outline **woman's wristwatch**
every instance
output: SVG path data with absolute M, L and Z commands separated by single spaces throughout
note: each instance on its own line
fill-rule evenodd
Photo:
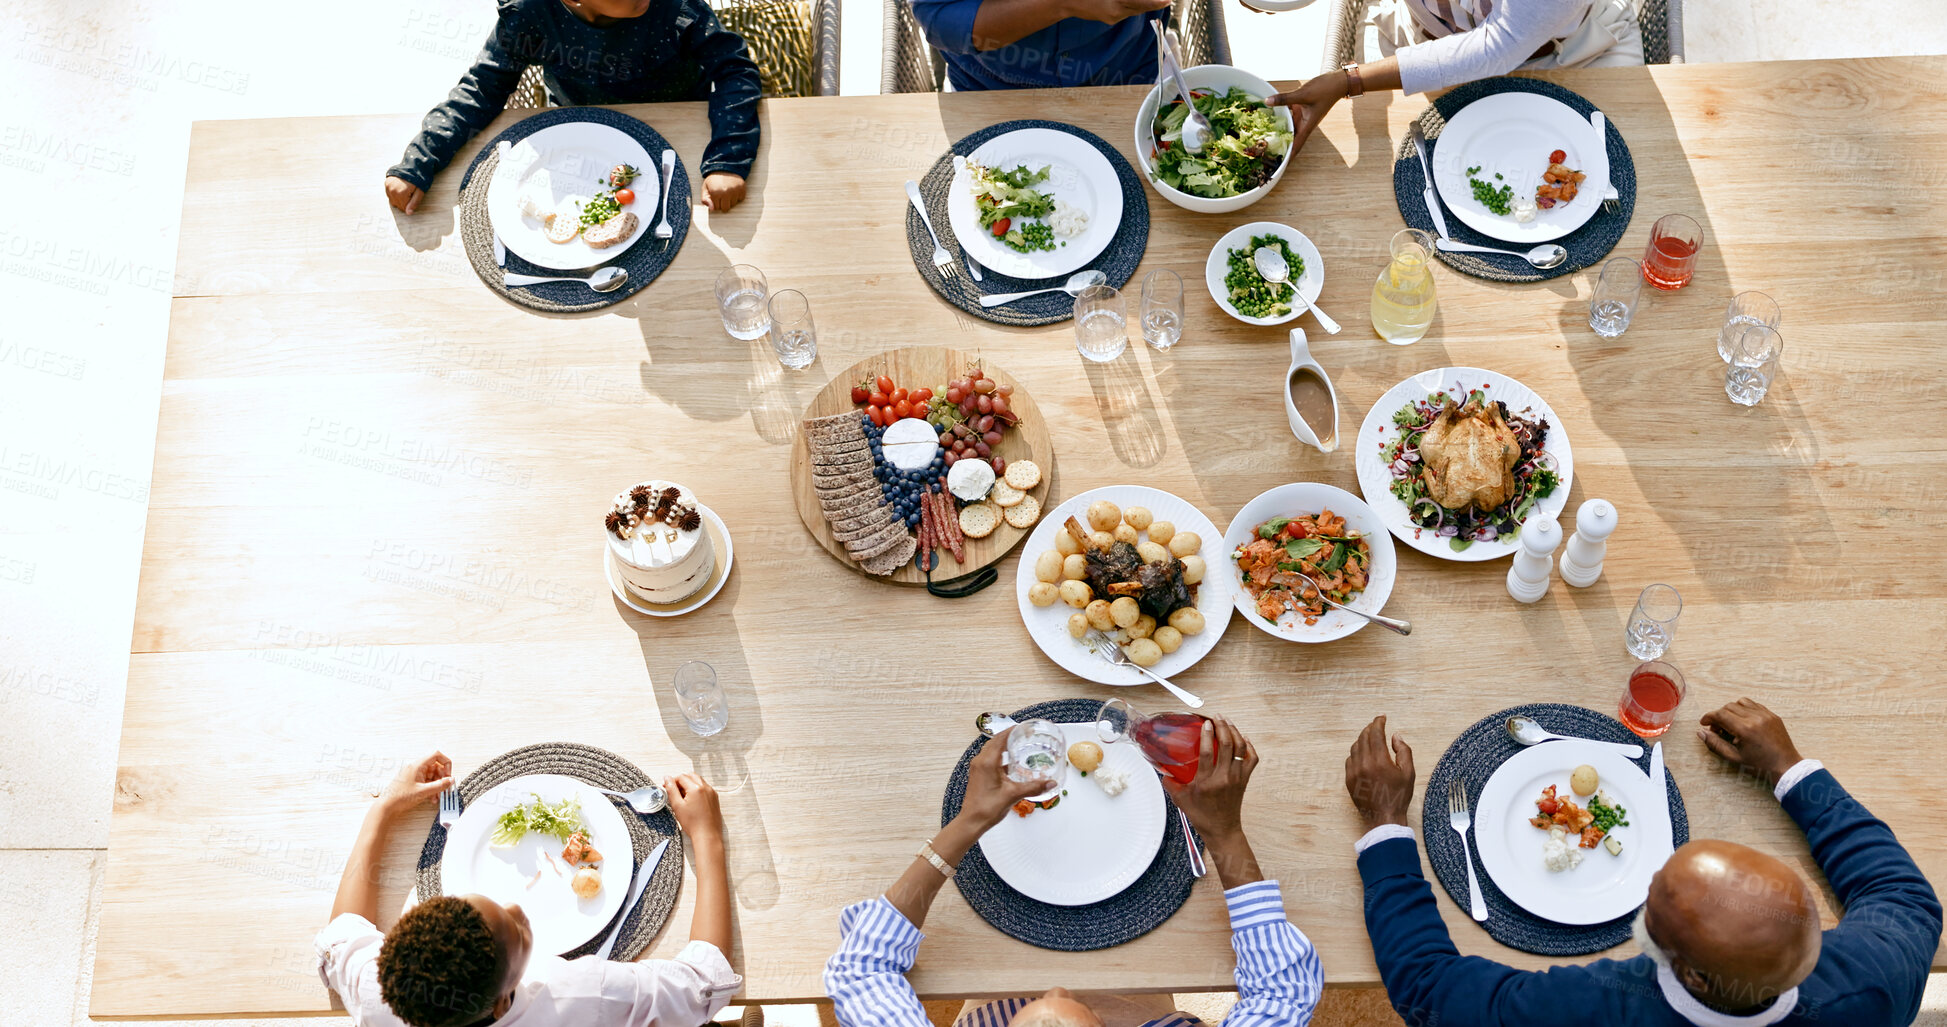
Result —
M 946 878 L 950 880 L 955 875 L 957 868 L 947 863 L 941 856 L 936 853 L 930 840 L 922 846 L 922 848 L 917 855 L 928 862 Z
M 1341 67 L 1347 78 L 1347 98 L 1362 96 L 1365 91 L 1358 64 L 1354 62 L 1348 62 Z

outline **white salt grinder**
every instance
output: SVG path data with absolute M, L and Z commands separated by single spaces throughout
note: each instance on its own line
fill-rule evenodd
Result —
M 1522 525 L 1518 546 L 1507 579 L 1508 590 L 1516 600 L 1526 603 L 1536 602 L 1545 595 L 1549 587 L 1554 552 L 1561 542 L 1560 526 L 1556 520 L 1550 517 L 1534 516 Z
M 1590 499 L 1579 508 L 1576 515 L 1576 531 L 1568 538 L 1559 566 L 1561 576 L 1566 584 L 1579 588 L 1590 587 L 1600 577 L 1606 552 L 1606 541 L 1617 525 L 1617 513 L 1612 503 L 1602 499 Z

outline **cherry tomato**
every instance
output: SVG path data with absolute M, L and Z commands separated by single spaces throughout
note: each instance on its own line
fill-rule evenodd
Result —
M 871 393 L 862 385 L 858 385 L 851 388 L 851 396 L 852 402 L 856 405 L 868 402 Z
M 1301 539 L 1307 537 L 1309 533 L 1309 529 L 1304 523 L 1294 520 L 1285 525 L 1283 533 L 1289 539 Z
M 895 415 L 895 419 L 901 419 L 908 418 L 913 416 L 913 410 L 909 400 L 900 399 L 894 404 L 893 411 Z
M 881 375 L 876 380 L 877 391 L 881 393 L 889 394 L 895 389 L 895 383 L 889 376 Z
M 1549 160 L 1551 164 L 1561 164 L 1565 162 L 1566 158 L 1565 151 L 1557 149 L 1551 152 L 1549 156 Z
M 614 198 L 619 205 L 629 205 L 633 203 L 635 195 L 631 189 L 625 188 L 616 190 L 613 194 Z
M 907 389 L 902 387 L 895 389 L 887 395 L 895 404 L 909 399 L 910 395 Z
M 931 400 L 933 394 L 931 388 L 921 388 L 914 391 L 909 397 L 912 400 L 917 403 L 923 403 Z
M 1001 218 L 993 223 L 991 230 L 994 237 L 999 238 L 1005 236 L 1011 224 L 1011 219 L 1007 218 Z
M 876 406 L 884 406 L 888 405 L 890 401 L 885 389 L 876 390 L 869 394 L 868 402 Z

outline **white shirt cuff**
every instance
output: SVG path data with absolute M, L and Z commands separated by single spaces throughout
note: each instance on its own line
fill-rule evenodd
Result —
M 1415 839 L 1414 831 L 1407 825 L 1388 824 L 1374 827 L 1355 843 L 1355 856 L 1362 854 L 1370 847 L 1381 842 L 1397 838 Z
M 1815 759 L 1802 759 L 1781 776 L 1774 789 L 1774 797 L 1780 801 L 1800 782 L 1806 777 L 1823 768 L 1823 763 Z

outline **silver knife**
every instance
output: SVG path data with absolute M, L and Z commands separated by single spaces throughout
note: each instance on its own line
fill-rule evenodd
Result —
M 1598 146 L 1606 149 L 1606 118 L 1602 111 L 1598 109 L 1592 111 L 1589 119 L 1595 131 Z M 1619 200 L 1619 193 L 1611 180 L 1606 175 L 1602 186 L 1602 197 L 1604 201 Z
M 670 843 L 670 838 L 665 838 L 651 853 L 637 872 L 626 903 L 622 908 L 621 918 L 614 929 L 594 955 L 599 960 L 607 959 L 613 950 L 621 930 L 653 875 Z
M 1659 740 L 1651 749 L 1649 776 L 1655 800 L 1662 811 L 1662 822 L 1665 828 L 1667 841 L 1664 852 L 1665 859 L 1673 853 L 1674 841 L 1674 826 L 1671 820 L 1666 781 L 1666 772 L 1662 744 Z
M 1420 123 L 1416 119 L 1411 130 L 1417 154 L 1423 169 L 1424 183 L 1423 195 L 1439 237 L 1443 239 L 1451 237 L 1435 192 L 1428 151 L 1428 140 Z

